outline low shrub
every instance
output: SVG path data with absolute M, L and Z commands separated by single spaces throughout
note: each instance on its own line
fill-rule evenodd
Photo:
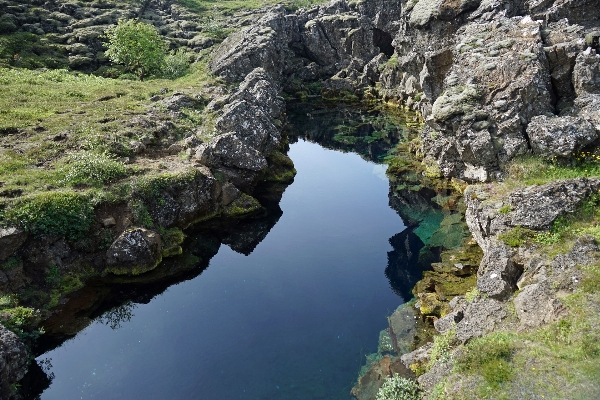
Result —
M 36 235 L 45 234 L 59 234 L 73 240 L 83 237 L 93 223 L 94 211 L 88 195 L 80 193 L 64 191 L 65 192 L 46 192 L 33 196 L 20 199 L 4 212 L 4 220 L 9 224 L 22 226 L 27 231 Z
M 68 162 L 61 167 L 65 174 L 64 183 L 71 185 L 80 185 L 99 186 L 125 176 L 129 174 L 130 170 L 125 164 L 107 155 L 88 152 L 83 152 L 74 154 L 67 158 Z
M 396 373 L 393 377 L 388 377 L 383 384 L 377 393 L 376 400 L 417 400 L 421 398 L 420 394 L 421 390 L 416 382 L 410 379 L 402 377 Z

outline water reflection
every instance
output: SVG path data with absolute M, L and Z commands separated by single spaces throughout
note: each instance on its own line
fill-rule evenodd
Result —
M 422 241 L 412 228 L 406 232 L 398 215 L 387 206 L 388 182 L 380 180 L 382 168 L 349 155 L 324 150 L 293 136 L 291 155 L 298 170 L 297 180 L 280 203 L 285 187 L 260 188 L 257 196 L 266 209 L 263 215 L 243 221 L 215 220 L 189 229 L 183 255 L 167 259 L 156 270 L 137 278 L 118 277 L 92 282 L 45 323 L 47 333 L 40 342 L 38 354 L 52 354 L 57 381 L 50 385 L 51 376 L 39 377 L 46 372 L 34 363 L 28 375 L 28 398 L 34 398 L 49 387 L 41 398 L 61 398 L 75 390 L 102 398 L 177 398 L 346 399 L 366 354 L 376 351 L 378 332 L 387 325 L 386 316 L 411 295 L 410 290 L 426 265 Z M 300 117 L 290 111 L 291 131 L 330 148 L 359 152 L 363 158 L 380 161 L 403 134 L 370 111 L 335 108 Z M 96 375 L 96 365 L 108 367 Z M 85 334 L 68 341 L 85 328 Z M 102 328 L 115 331 L 109 336 Z M 83 373 L 93 371 L 93 379 Z

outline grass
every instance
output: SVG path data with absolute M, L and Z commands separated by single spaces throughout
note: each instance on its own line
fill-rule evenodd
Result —
M 568 399 L 586 399 L 597 398 L 600 394 L 600 294 L 597 290 L 600 286 L 600 275 L 595 271 L 593 276 L 586 273 L 588 284 L 583 290 L 563 299 L 569 310 L 569 316 L 548 326 L 529 331 L 515 332 L 495 332 L 473 340 L 464 346 L 455 360 L 453 373 L 439 384 L 430 399 L 503 399 L 526 398 Z
M 54 234 L 63 235 L 72 240 L 83 237 L 89 229 L 93 220 L 93 207 L 90 196 L 85 193 L 66 191 L 62 192 L 43 192 L 39 194 L 18 199 L 4 212 L 0 216 L 7 224 L 23 226 L 26 230 L 36 235 L 45 234 Z

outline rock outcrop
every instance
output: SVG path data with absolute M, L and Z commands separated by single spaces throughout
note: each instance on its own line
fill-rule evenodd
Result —
M 347 92 L 360 97 L 376 82 L 380 83 L 380 94 L 387 100 L 401 101 L 422 113 L 426 120 L 423 136 L 423 152 L 428 163 L 436 163 L 443 175 L 474 181 L 487 181 L 501 176 L 503 168 L 515 157 L 532 151 L 547 157 L 566 157 L 598 141 L 598 114 L 587 106 L 584 97 L 598 94 L 599 58 L 592 47 L 598 22 L 592 17 L 598 13 L 591 0 L 578 2 L 577 6 L 557 3 L 552 6 L 514 1 L 464 1 L 456 3 L 433 0 L 401 2 L 349 2 L 339 1 L 290 14 L 281 8 L 273 9 L 256 24 L 228 38 L 216 53 L 211 65 L 212 71 L 229 81 L 240 80 L 255 67 L 261 67 L 283 82 L 324 80 L 323 89 L 329 95 Z
M 26 373 L 29 358 L 25 346 L 19 339 L 16 334 L 8 330 L 4 326 L 0 325 L 0 379 L 1 389 L 0 396 L 4 399 L 12 398 L 12 391 L 9 385 L 22 379 Z

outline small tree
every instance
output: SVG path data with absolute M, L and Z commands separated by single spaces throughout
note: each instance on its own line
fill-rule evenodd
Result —
M 112 62 L 124 65 L 127 70 L 137 75 L 141 81 L 147 76 L 152 74 L 159 73 L 163 68 L 167 50 L 167 46 L 165 42 L 161 37 L 155 27 L 149 24 L 131 19 L 129 20 L 120 20 L 117 25 L 106 30 L 105 36 L 108 41 L 108 49 L 105 54 Z

